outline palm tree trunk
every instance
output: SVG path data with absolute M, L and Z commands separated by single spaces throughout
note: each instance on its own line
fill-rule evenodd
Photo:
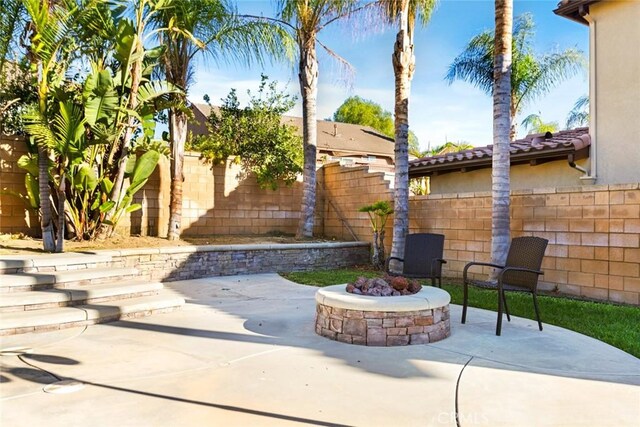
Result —
M 135 123 L 135 119 L 131 117 L 128 121 L 127 128 L 124 134 L 122 142 L 122 148 L 120 156 L 118 160 L 118 166 L 115 180 L 110 198 L 116 203 L 109 216 L 111 215 L 120 203 L 120 197 L 124 183 L 124 177 L 129 154 L 129 143 L 133 134 L 133 127 Z
M 169 128 L 172 151 L 171 166 L 171 191 L 170 214 L 168 233 L 167 240 L 176 240 L 180 238 L 180 233 L 182 210 L 182 187 L 184 180 L 183 168 L 184 158 L 184 151 L 187 134 L 187 115 L 182 111 L 175 109 L 171 109 L 169 113 Z
M 510 146 L 511 112 L 510 107 L 512 46 L 513 0 L 495 0 L 495 55 L 494 59 L 493 130 L 492 187 L 492 235 L 491 258 L 493 263 L 503 265 L 506 259 L 510 238 L 510 154 L 509 150 Z
M 511 103 L 509 111 L 510 111 L 510 118 L 511 122 L 510 131 L 510 142 L 515 141 L 517 138 L 517 125 L 516 118 L 518 111 L 516 111 L 516 101 L 512 95 L 510 98 Z M 511 74 L 511 71 L 508 72 Z
M 38 176 L 39 184 L 40 209 L 41 213 L 41 223 L 43 246 L 44 252 L 54 252 L 56 248 L 52 208 L 51 204 L 48 169 L 49 165 L 49 154 L 47 148 L 38 143 L 38 164 L 39 172 Z
M 58 196 L 58 233 L 55 252 L 60 253 L 64 251 L 64 237 L 66 225 L 65 207 L 66 195 L 65 190 L 66 192 L 65 178 L 64 173 L 60 173 L 60 183 L 57 190 Z
M 313 236 L 315 203 L 316 199 L 316 157 L 317 149 L 316 110 L 318 71 L 318 65 L 316 53 L 315 36 L 307 37 L 300 41 L 300 53 L 299 78 L 301 89 L 303 113 L 303 137 L 304 157 L 303 190 L 300 219 L 296 236 L 298 238 Z
M 404 258 L 405 237 L 408 232 L 408 200 L 409 196 L 408 187 L 408 112 L 411 80 L 415 66 L 415 59 L 413 51 L 412 35 L 409 20 L 409 0 L 403 0 L 400 16 L 400 27 L 397 35 L 392 58 L 395 78 L 395 175 L 393 232 L 391 257 Z

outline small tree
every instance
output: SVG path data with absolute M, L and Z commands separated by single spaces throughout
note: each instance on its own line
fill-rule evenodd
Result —
M 358 96 L 353 96 L 348 98 L 338 107 L 333 116 L 333 121 L 344 123 L 357 124 L 371 127 L 387 137 L 391 138 L 395 138 L 395 132 L 394 121 L 392 113 L 382 108 L 382 106 L 370 100 L 364 99 Z M 409 154 L 420 158 L 420 150 L 419 141 L 414 132 L 409 130 Z
M 333 116 L 333 120 L 337 122 L 365 125 L 377 130 L 387 136 L 393 138 L 394 134 L 394 125 L 392 113 L 385 110 L 378 104 L 370 100 L 364 99 L 358 96 L 353 96 L 348 98 L 338 107 Z
M 375 268 L 380 270 L 384 269 L 386 259 L 384 243 L 385 232 L 385 228 L 388 217 L 393 213 L 393 209 L 388 201 L 378 201 L 371 205 L 364 206 L 359 209 L 360 212 L 365 212 L 368 214 L 371 224 L 374 236 L 372 259 L 372 263 Z
M 281 123 L 282 114 L 294 106 L 296 98 L 277 90 L 277 82 L 268 83 L 268 77 L 263 75 L 257 96 L 248 91 L 251 98 L 247 107 L 242 109 L 233 88 L 217 112 L 214 107 L 207 123 L 209 134 L 195 140 L 189 148 L 200 151 L 202 159 L 213 164 L 221 164 L 231 156 L 237 156 L 236 160 L 241 164 L 243 175 L 254 174 L 260 187 L 265 188 L 277 189 L 279 182 L 283 181 L 290 186 L 302 171 L 302 142 L 294 127 Z

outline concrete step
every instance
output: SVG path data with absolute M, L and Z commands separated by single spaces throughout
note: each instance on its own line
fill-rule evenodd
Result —
M 0 275 L 0 293 L 15 292 L 22 292 L 42 289 L 53 288 L 60 289 L 80 285 L 103 283 L 108 280 L 118 277 L 123 278 L 131 278 L 137 276 L 138 270 L 134 268 L 85 268 L 81 269 L 41 273 L 20 273 L 4 274 Z
M 155 313 L 172 311 L 180 308 L 184 303 L 184 299 L 173 291 L 163 289 L 156 295 L 131 298 L 100 303 L 89 304 L 72 307 L 62 307 L 15 312 L 0 313 L 0 336 L 5 336 L 33 332 L 43 332 L 75 327 L 81 327 L 93 324 L 131 318 L 145 317 Z
M 0 300 L 0 312 L 25 311 L 77 305 L 88 303 L 93 304 L 116 299 L 120 299 L 157 294 L 163 287 L 162 283 L 142 281 L 130 281 L 114 282 L 96 285 L 69 287 L 61 289 L 52 289 L 24 292 L 11 292 L 3 294 Z
M 0 274 L 7 273 L 13 273 L 23 271 L 35 271 L 48 269 L 57 271 L 62 270 L 72 269 L 80 267 L 88 267 L 95 266 L 112 261 L 112 257 L 110 255 L 87 253 L 78 253 L 68 252 L 70 253 L 50 254 L 33 256 L 31 255 L 2 255 L 0 261 Z

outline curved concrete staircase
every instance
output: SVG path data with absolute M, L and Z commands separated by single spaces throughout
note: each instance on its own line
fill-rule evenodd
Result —
M 0 336 L 13 335 L 32 332 L 43 332 L 107 322 L 122 319 L 148 316 L 155 313 L 172 311 L 180 308 L 185 303 L 182 297 L 164 288 L 162 283 L 151 281 L 140 275 L 137 269 L 123 266 L 113 262 L 110 256 L 90 254 L 66 253 L 35 256 L 0 256 Z

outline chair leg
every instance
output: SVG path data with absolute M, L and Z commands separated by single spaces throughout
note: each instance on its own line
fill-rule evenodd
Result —
M 438 287 L 441 288 L 442 288 L 442 282 L 441 277 L 438 277 Z
M 463 303 L 462 318 L 461 322 L 463 325 L 466 321 L 467 308 L 468 300 L 468 285 L 465 280 L 463 287 Z
M 510 323 L 510 316 L 508 308 L 506 296 L 506 291 L 505 293 L 503 290 L 502 295 L 504 306 L 505 311 L 507 318 L 507 319 Z
M 532 294 L 533 298 L 534 306 L 537 322 L 538 322 L 539 330 L 542 331 L 543 329 L 542 323 L 540 319 L 539 307 L 538 306 L 536 294 L 534 291 Z
M 503 304 L 503 299 L 502 292 L 499 288 L 498 293 L 498 313 L 496 329 L 496 335 L 499 336 L 501 335 L 502 320 Z

